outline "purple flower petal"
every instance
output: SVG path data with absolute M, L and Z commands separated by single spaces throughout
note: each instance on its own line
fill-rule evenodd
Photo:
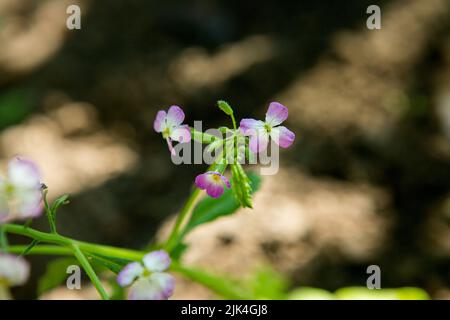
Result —
M 0 253 L 0 283 L 5 283 L 9 286 L 14 286 L 23 284 L 28 280 L 30 268 L 26 260 L 21 257 L 7 254 Z
M 165 111 L 164 110 L 160 110 L 157 114 L 153 125 L 155 131 L 159 133 L 163 131 L 165 129 L 166 125 L 166 117 L 167 115 Z
M 209 173 L 205 173 L 198 175 L 195 179 L 195 185 L 199 188 L 203 190 L 204 190 L 212 183 L 210 178 Z
M 278 126 L 280 127 L 273 128 L 271 131 L 270 135 L 273 140 L 280 146 L 283 148 L 287 148 L 292 145 L 295 139 L 295 134 L 284 126 Z
M 129 291 L 128 296 L 128 300 L 164 300 L 168 298 L 164 295 L 164 291 L 161 287 L 158 282 L 152 281 L 150 277 L 142 277 L 134 282 Z
M 273 127 L 274 126 L 276 126 L 280 124 L 287 119 L 288 115 L 288 108 L 277 102 L 271 102 L 269 106 L 265 119 L 266 123 Z
M 247 136 L 256 134 L 260 129 L 264 127 L 264 122 L 249 118 L 251 119 L 242 119 L 240 123 L 240 129 L 242 133 L 243 134 Z
M 152 272 L 161 272 L 169 268 L 171 261 L 171 260 L 167 252 L 163 250 L 157 250 L 159 251 L 154 251 L 144 256 L 143 260 L 144 266 L 145 264 L 146 269 Z
M 175 278 L 171 275 L 167 273 L 161 273 L 157 272 L 159 273 L 153 273 L 150 277 L 150 281 L 151 281 L 158 284 L 161 289 L 161 292 L 165 299 L 168 299 L 173 294 L 175 287 Z
M 181 143 L 186 143 L 190 141 L 191 139 L 191 134 L 190 129 L 188 125 L 183 125 L 176 127 L 173 129 L 171 134 L 170 137 L 172 140 L 177 141 Z
M 16 187 L 21 188 L 31 188 L 40 189 L 40 179 L 41 179 L 39 170 L 35 164 L 31 161 L 19 158 L 15 158 L 9 162 L 8 171 L 8 179 L 11 184 Z
M 179 126 L 184 121 L 185 115 L 182 109 L 178 106 L 174 105 L 169 108 L 167 115 L 167 124 L 170 126 Z
M 125 287 L 130 285 L 134 282 L 136 278 L 140 277 L 143 274 L 144 270 L 143 266 L 139 263 L 137 262 L 134 262 L 127 264 L 120 272 L 117 277 L 117 281 L 120 286 Z
M 224 188 L 222 184 L 221 183 L 219 184 L 212 183 L 207 187 L 206 191 L 208 195 L 214 198 L 218 198 L 223 194 L 224 190 Z
M 254 153 L 258 153 L 263 151 L 267 148 L 268 144 L 269 137 L 268 133 L 264 130 L 259 130 L 258 133 L 250 136 L 249 147 L 250 151 Z

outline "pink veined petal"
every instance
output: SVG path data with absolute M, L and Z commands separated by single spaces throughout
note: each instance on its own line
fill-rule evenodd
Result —
M 182 109 L 178 106 L 174 105 L 169 108 L 167 115 L 167 124 L 172 127 L 181 125 L 184 120 L 185 116 L 185 115 Z
M 144 266 L 145 264 L 146 269 L 152 272 L 161 272 L 169 268 L 170 264 L 171 264 L 171 260 L 167 252 L 163 250 L 157 250 L 159 251 L 154 251 L 149 253 L 144 256 L 143 260 Z
M 228 187 L 226 188 L 230 188 L 231 186 L 230 182 L 225 176 L 221 175 L 221 179 L 223 183 Z
M 287 119 L 288 115 L 288 108 L 277 102 L 271 102 L 269 106 L 265 119 L 266 123 L 273 127 L 274 126 L 276 126 L 280 124 Z
M 9 162 L 8 171 L 8 178 L 10 183 L 16 187 L 23 188 L 40 188 L 40 179 L 41 179 L 39 170 L 35 164 L 31 161 L 19 158 L 15 158 Z
M 167 115 L 165 111 L 163 110 L 158 111 L 158 112 L 154 121 L 153 127 L 155 131 L 159 133 L 163 131 L 165 129 L 166 125 L 166 117 Z
M 264 122 L 262 121 L 249 118 L 250 119 L 242 119 L 240 122 L 240 129 L 242 133 L 243 134 L 247 136 L 256 134 L 260 129 L 264 127 Z
M 171 275 L 167 273 L 163 273 L 157 272 L 158 273 L 153 273 L 150 277 L 150 281 L 151 281 L 158 284 L 165 299 L 168 299 L 173 294 L 175 287 L 175 278 Z
M 163 290 L 160 285 L 156 281 L 152 281 L 150 277 L 141 277 L 136 281 L 134 282 L 130 288 L 128 295 L 128 300 L 165 300 L 166 298 Z
M 222 195 L 224 191 L 224 187 L 222 183 L 220 182 L 218 183 L 212 183 L 207 187 L 206 191 L 208 195 L 214 198 L 218 198 Z
M 188 125 L 180 125 L 182 126 L 175 127 L 172 131 L 170 137 L 173 140 L 177 141 L 181 143 L 186 143 L 190 141 L 191 139 L 191 134 L 190 129 Z
M 170 152 L 172 156 L 175 156 L 176 154 L 174 147 L 173 149 L 172 141 L 170 137 L 169 137 L 165 139 L 167 140 L 166 141 Z
M 281 147 L 283 148 L 287 148 L 292 145 L 295 139 L 295 134 L 284 126 L 280 126 L 272 129 L 270 135 L 273 140 Z
M 130 285 L 134 282 L 136 278 L 140 277 L 143 274 L 144 270 L 143 266 L 139 263 L 137 262 L 134 262 L 127 264 L 120 272 L 117 277 L 117 281 L 120 286 L 125 287 Z
M 250 151 L 254 153 L 258 153 L 263 151 L 267 148 L 269 137 L 269 136 L 265 130 L 258 130 L 257 134 L 250 136 L 249 147 Z
M 7 254 L 0 253 L 0 283 L 5 282 L 9 286 L 23 285 L 28 279 L 30 270 L 29 265 L 26 260 L 21 257 Z
M 212 183 L 211 179 L 210 174 L 209 172 L 198 175 L 195 179 L 195 185 L 199 188 L 203 190 L 207 189 L 210 184 Z

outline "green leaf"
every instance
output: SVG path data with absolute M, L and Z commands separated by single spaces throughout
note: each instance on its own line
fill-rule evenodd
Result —
M 56 218 L 56 214 L 61 205 L 65 205 L 69 203 L 69 195 L 63 195 L 59 197 L 58 197 L 53 203 L 50 209 L 54 217 L 55 218 Z
M 288 294 L 287 299 L 290 300 L 332 300 L 336 299 L 336 296 L 332 293 L 326 290 L 317 288 L 307 287 L 303 287 L 295 289 Z
M 226 114 L 228 115 L 232 115 L 233 114 L 233 110 L 230 105 L 226 102 L 222 100 L 219 100 L 217 103 L 218 107 Z
M 109 258 L 104 257 L 104 256 L 92 254 L 88 254 L 89 259 L 96 267 L 99 266 L 103 267 L 110 270 L 111 271 L 116 274 L 118 274 L 128 262 L 126 263 L 118 263 L 115 258 L 113 262 L 113 259 Z
M 348 287 L 337 290 L 335 293 L 338 299 L 349 300 L 361 299 L 364 300 L 426 300 L 430 299 L 429 295 L 423 290 L 419 288 L 409 287 L 398 288 L 382 289 L 369 289 L 366 287 Z
M 67 267 L 71 265 L 78 265 L 78 261 L 74 258 L 62 258 L 54 260 L 48 264 L 45 274 L 39 279 L 38 284 L 38 294 L 39 296 L 48 291 L 62 284 L 66 280 L 68 276 L 67 271 Z
M 240 164 L 236 163 L 231 165 L 232 177 L 232 188 L 233 194 L 235 198 L 239 203 L 243 207 L 247 207 L 252 208 L 252 185 L 250 180 Z
M 207 197 L 200 201 L 195 208 L 189 221 L 183 233 L 183 236 L 197 226 L 206 223 L 213 221 L 220 217 L 232 214 L 240 208 L 240 204 L 233 195 L 231 190 L 226 189 L 220 198 L 215 198 Z M 252 192 L 254 192 L 260 187 L 260 178 L 257 174 L 251 173 L 249 175 L 249 180 L 252 188 Z

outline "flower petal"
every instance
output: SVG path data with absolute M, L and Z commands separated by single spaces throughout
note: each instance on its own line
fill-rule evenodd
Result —
M 207 188 L 206 190 L 208 195 L 214 198 L 218 198 L 223 194 L 224 190 L 222 183 L 211 183 Z
M 288 108 L 277 102 L 271 102 L 269 106 L 265 119 L 266 123 L 273 127 L 274 126 L 276 126 L 280 124 L 287 119 L 288 115 Z
M 250 136 L 249 147 L 250 151 L 254 153 L 258 153 L 263 151 L 267 148 L 269 137 L 269 136 L 265 130 L 257 130 L 259 131 L 255 134 Z
M 145 266 L 149 271 L 156 272 L 161 272 L 165 270 L 170 267 L 171 260 L 167 252 L 163 250 L 157 250 L 159 251 L 154 251 L 144 256 L 143 261 L 143 262 Z
M 16 207 L 17 212 L 15 213 L 19 219 L 23 219 L 35 217 L 39 216 L 43 211 L 42 198 L 42 194 L 41 190 L 37 189 L 26 189 L 24 190 L 18 190 L 14 195 Z
M 156 132 L 161 132 L 165 129 L 166 125 L 166 119 L 167 115 L 165 111 L 163 110 L 158 111 L 158 112 L 154 121 L 153 127 Z
M 120 271 L 120 272 L 117 277 L 117 281 L 120 286 L 125 287 L 131 285 L 137 277 L 139 277 L 143 274 L 144 270 L 143 266 L 139 263 L 137 262 L 133 262 L 128 264 Z
M 249 118 L 250 119 L 242 119 L 240 122 L 240 129 L 242 133 L 243 134 L 247 136 L 256 134 L 258 130 L 264 127 L 264 122 L 262 121 Z
M 9 182 L 16 187 L 23 188 L 33 188 L 40 189 L 40 174 L 38 169 L 36 165 L 31 161 L 18 158 L 14 158 L 16 159 L 11 160 L 8 167 L 8 174 Z
M 284 126 L 280 126 L 272 129 L 270 135 L 273 140 L 281 147 L 283 148 L 287 148 L 292 145 L 295 139 L 295 134 Z
M 5 282 L 9 286 L 13 286 L 20 285 L 24 284 L 27 280 L 29 276 L 29 266 L 27 262 L 22 257 L 6 254 L 0 253 L 0 283 Z
M 185 116 L 184 112 L 183 111 L 179 106 L 174 105 L 170 107 L 167 114 L 167 124 L 170 126 L 176 126 L 181 125 L 184 120 Z
M 177 141 L 181 143 L 186 143 L 190 141 L 191 139 L 191 134 L 190 129 L 188 125 L 182 125 L 174 128 L 171 133 L 170 136 L 171 139 Z
M 175 287 L 175 278 L 171 275 L 167 273 L 166 273 L 156 272 L 158 273 L 153 273 L 150 277 L 150 281 L 157 283 L 160 287 L 163 295 L 167 300 L 173 294 Z
M 165 300 L 166 298 L 163 291 L 160 286 L 156 281 L 152 281 L 149 277 L 142 277 L 135 281 L 129 290 L 128 297 L 129 300 Z
M 195 179 L 195 185 L 199 188 L 203 190 L 207 189 L 210 184 L 212 183 L 211 179 L 210 174 L 209 172 L 198 175 Z

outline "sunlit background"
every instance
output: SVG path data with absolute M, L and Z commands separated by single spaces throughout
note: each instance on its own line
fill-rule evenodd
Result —
M 202 119 L 205 128 L 228 124 L 229 119 L 214 106 L 217 99 L 225 99 L 235 108 L 237 117 L 263 117 L 269 102 L 278 100 L 289 108 L 287 126 L 298 135 L 293 148 L 281 152 L 282 164 L 278 175 L 264 177 L 261 189 L 255 196 L 254 207 L 196 229 L 188 238 L 189 248 L 184 258 L 186 263 L 237 277 L 251 277 L 262 265 L 284 276 L 290 289 L 305 286 L 334 291 L 345 286 L 366 286 L 366 268 L 373 263 L 381 267 L 383 289 L 410 286 L 422 288 L 433 298 L 448 299 L 450 295 L 450 4 L 448 0 L 374 0 L 265 2 L 201 0 L 187 2 L 130 0 L 0 0 L 0 161 L 3 166 L 13 155 L 23 155 L 39 163 L 52 197 L 70 192 L 73 201 L 59 213 L 60 232 L 83 240 L 139 248 L 165 233 L 169 222 L 187 197 L 194 177 L 207 167 L 199 165 L 173 165 L 164 141 L 151 128 L 156 111 L 177 103 L 185 109 L 188 124 Z M 33 257 L 32 282 L 14 291 L 18 298 L 36 298 L 38 279 L 45 271 L 45 259 Z M 214 298 L 210 291 L 180 278 L 174 298 Z M 88 288 L 79 292 L 58 288 L 40 298 L 96 298 L 96 292 Z M 366 29 L 366 6 L 377 3 L 381 7 L 382 30 Z M 66 7 L 71 4 L 78 4 L 82 11 L 81 30 L 66 29 Z M 45 218 L 35 224 L 45 229 Z

